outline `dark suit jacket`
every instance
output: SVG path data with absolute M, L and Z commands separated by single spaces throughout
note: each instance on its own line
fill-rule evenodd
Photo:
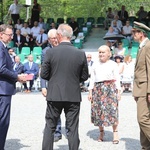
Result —
M 47 47 L 42 50 L 41 61 L 41 63 L 43 63 L 46 52 L 48 50 L 52 48 L 53 47 L 49 44 Z M 41 86 L 41 88 L 47 88 L 47 81 L 46 80 L 41 78 L 40 82 Z
M 14 71 L 18 73 L 19 74 L 23 73 L 24 71 L 24 65 L 20 62 L 17 67 L 16 67 Z M 15 66 L 15 63 L 14 64 Z
M 80 102 L 81 100 L 81 95 L 80 82 L 84 81 L 88 79 L 88 69 L 86 57 L 84 51 L 79 50 L 74 47 L 71 43 L 67 42 L 63 42 L 58 45 L 59 46 L 54 47 L 46 52 L 45 58 L 41 69 L 41 77 L 44 79 L 48 80 L 47 101 L 55 101 L 76 102 Z
M 129 16 L 128 17 L 128 13 L 125 9 L 124 14 L 124 19 L 123 20 L 127 20 Z M 118 13 L 119 19 L 122 20 L 121 14 L 122 11 L 120 10 Z
M 42 50 L 41 59 L 41 63 L 43 63 L 46 52 L 48 50 L 53 47 L 49 44 L 49 45 Z
M 147 96 L 148 93 L 150 93 L 150 68 L 149 70 L 150 66 L 150 41 L 148 40 L 146 40 L 143 47 L 139 51 L 137 55 L 135 67 L 134 74 L 133 91 L 133 96 L 136 97 Z
M 23 47 L 26 42 L 26 38 L 22 35 L 20 35 L 20 43 L 22 43 L 21 46 Z M 16 42 L 18 43 L 17 35 L 15 33 L 13 40 L 15 44 L 15 47 L 17 47 Z
M 0 95 L 11 95 L 15 94 L 16 90 L 15 89 L 15 82 L 16 82 L 18 77 L 17 72 L 16 74 L 13 70 L 13 63 L 8 52 L 7 47 L 6 49 L 1 41 L 0 44 Z
M 30 70 L 29 63 L 30 62 L 28 62 L 24 64 L 24 73 L 27 74 L 34 74 L 34 79 L 36 79 L 38 75 L 39 71 L 39 69 L 38 64 L 37 64 L 33 62 L 32 67 Z

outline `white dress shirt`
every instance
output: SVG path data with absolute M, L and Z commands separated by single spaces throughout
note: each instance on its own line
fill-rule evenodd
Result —
M 13 14 L 19 14 L 20 12 L 21 7 L 23 7 L 23 6 L 19 4 L 15 5 L 17 4 L 11 4 L 9 8 L 10 13 Z
M 132 32 L 132 26 L 123 26 L 123 30 L 124 34 L 131 34 Z
M 30 34 L 31 32 L 31 30 L 28 26 L 27 28 L 23 27 L 21 29 L 21 33 L 22 35 L 26 34 Z
M 122 22 L 119 20 L 115 21 L 117 20 L 113 20 L 111 23 L 111 26 L 112 28 L 114 23 L 112 22 L 116 21 L 117 23 L 117 27 L 121 32 L 121 30 L 123 26 L 122 27 Z
M 42 44 L 43 42 L 48 40 L 48 38 L 47 34 L 43 33 L 42 35 L 40 33 L 37 37 L 36 40 L 39 44 L 40 43 L 41 37 L 42 36 Z
M 120 83 L 120 79 L 119 70 L 117 63 L 111 60 L 106 61 L 108 62 L 103 63 L 99 61 L 93 63 L 92 67 L 91 74 L 90 84 L 88 89 L 90 90 L 94 88 L 94 83 L 97 82 L 101 82 L 109 80 L 115 80 L 115 82 L 117 89 L 121 89 Z
M 40 27 L 36 26 L 38 27 L 32 27 L 31 30 L 31 34 L 34 36 L 32 37 L 37 37 L 40 33 Z

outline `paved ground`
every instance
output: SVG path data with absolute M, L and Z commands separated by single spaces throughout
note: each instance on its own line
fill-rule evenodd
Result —
M 136 104 L 132 97 L 131 93 L 123 93 L 122 98 L 119 104 L 119 127 L 118 131 L 120 139 L 119 145 L 112 144 L 112 128 L 110 127 L 105 128 L 105 135 L 104 142 L 97 142 L 97 140 L 99 133 L 98 127 L 95 127 L 90 121 L 90 103 L 87 99 L 87 93 L 82 93 L 83 100 L 81 104 L 80 119 L 79 129 L 80 141 L 80 150 L 140 150 L 139 133 L 139 128 L 137 123 L 136 114 Z M 43 132 L 45 121 L 44 117 L 45 115 L 46 104 L 45 99 L 40 92 L 33 92 L 30 94 L 18 93 L 14 96 L 12 100 L 11 117 L 11 121 L 6 144 L 6 150 L 41 150 L 41 147 Z M 102 29 L 96 28 L 87 39 L 87 41 L 84 45 L 84 51 L 92 53 L 94 59 L 97 58 L 97 50 L 100 45 L 105 43 L 105 41 L 101 40 L 105 33 Z M 62 140 L 54 144 L 54 150 L 68 150 L 67 141 L 65 137 L 65 118 L 63 113 L 61 117 L 62 119 L 62 129 L 63 135 Z

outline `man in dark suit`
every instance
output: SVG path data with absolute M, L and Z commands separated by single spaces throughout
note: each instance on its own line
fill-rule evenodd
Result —
M 119 20 L 120 19 L 121 20 L 123 25 L 125 25 L 125 23 L 127 20 L 129 16 L 127 11 L 125 10 L 125 6 L 123 4 L 120 11 L 118 11 Z
M 58 41 L 56 36 L 57 34 L 57 30 L 55 29 L 51 29 L 50 31 L 49 29 L 48 36 L 48 42 L 49 42 L 48 46 L 44 49 L 42 50 L 42 54 L 41 58 L 42 62 L 43 63 L 45 55 L 47 50 L 49 50 L 54 47 L 58 45 Z M 59 118 L 57 124 L 57 125 L 54 136 L 54 142 L 56 142 L 60 140 L 61 139 L 62 139 L 61 124 L 61 118 Z M 47 81 L 41 78 L 41 87 L 43 96 L 46 97 L 47 93 Z M 66 129 L 66 133 L 67 135 L 67 131 Z
M 8 129 L 10 120 L 10 116 L 11 98 L 13 94 L 14 96 L 15 92 L 15 85 L 16 81 L 23 81 L 24 79 L 25 78 L 21 75 L 18 75 L 17 73 L 13 71 L 13 63 L 11 59 L 6 46 L 12 39 L 13 34 L 12 27 L 9 25 L 2 24 L 1 26 L 0 24 L 0 150 L 4 150 L 5 143 Z
M 132 33 L 133 33 L 133 37 L 135 41 L 139 42 L 139 49 L 136 60 L 134 74 L 133 90 L 133 94 L 134 98 L 137 103 L 137 119 L 139 124 L 140 130 L 140 143 L 141 141 L 142 150 L 150 150 L 150 68 L 150 41 L 147 36 L 148 32 L 150 32 L 150 28 L 143 24 L 138 22 L 134 22 L 134 25 Z
M 18 73 L 18 74 L 22 74 L 24 71 L 24 66 L 20 61 L 20 57 L 19 56 L 15 56 L 15 62 L 13 67 L 14 71 Z
M 25 63 L 24 66 L 24 74 L 31 75 L 33 75 L 33 78 L 29 80 L 30 86 L 29 88 L 28 88 L 26 83 L 22 84 L 24 85 L 25 93 L 30 93 L 32 89 L 33 83 L 34 85 L 34 80 L 38 78 L 37 77 L 39 73 L 39 68 L 38 63 L 37 65 L 34 61 L 33 63 L 33 57 L 34 56 L 30 55 L 28 57 L 29 62 Z
M 69 150 L 78 150 L 80 141 L 79 139 L 78 130 L 79 120 L 79 116 L 81 97 L 80 82 L 84 81 L 88 79 L 88 69 L 86 57 L 84 51 L 81 51 L 75 48 L 70 42 L 73 33 L 72 29 L 69 25 L 65 24 L 60 24 L 57 30 L 57 39 L 60 44 L 46 52 L 46 54 L 41 70 L 41 77 L 48 80 L 48 87 L 46 99 L 47 101 L 46 120 L 46 124 L 44 132 L 43 142 L 42 146 L 42 150 L 53 150 L 54 133 L 56 128 L 57 123 L 63 108 L 65 113 L 66 119 L 66 127 L 68 130 L 68 136 Z
M 21 36 L 21 32 L 18 28 L 16 31 L 16 34 L 15 34 L 13 39 L 15 44 L 16 45 L 14 46 L 19 48 L 19 52 L 21 52 L 22 47 L 26 46 L 25 45 L 26 42 L 27 44 L 26 39 L 22 34 Z

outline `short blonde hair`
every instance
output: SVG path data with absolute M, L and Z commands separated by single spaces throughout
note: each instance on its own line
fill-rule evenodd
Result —
M 109 54 L 109 59 L 112 55 L 112 54 L 109 46 L 105 45 L 103 45 L 98 48 L 98 52 L 100 52 L 100 50 L 107 50 Z

